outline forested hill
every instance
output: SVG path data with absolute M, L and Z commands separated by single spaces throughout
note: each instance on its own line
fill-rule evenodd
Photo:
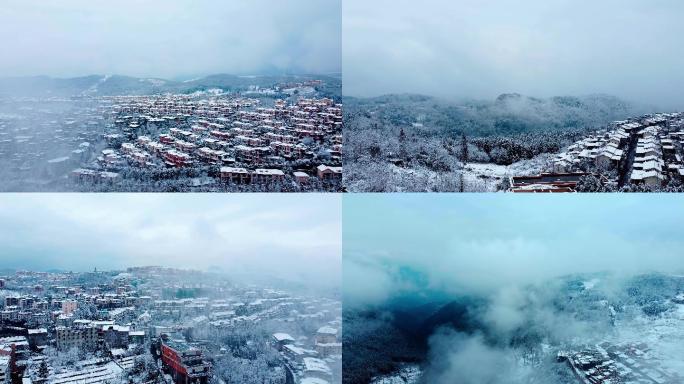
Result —
M 440 135 L 449 136 L 465 134 L 469 136 L 501 136 L 544 131 L 582 129 L 602 126 L 612 121 L 652 111 L 643 106 L 638 106 L 610 95 L 562 96 L 543 99 L 511 93 L 502 95 L 491 101 L 471 101 L 455 102 L 428 96 L 410 94 L 381 96 L 372 98 L 361 98 L 345 97 L 345 129 L 364 129 L 376 127 L 412 127 L 418 132 L 422 132 L 427 135 Z
M 15 77 L 0 77 L 0 97 L 48 97 L 52 96 L 65 97 L 85 95 L 98 96 L 125 95 L 144 95 L 164 93 L 190 93 L 215 88 L 227 91 L 243 91 L 252 86 L 267 87 L 281 84 L 305 82 L 309 80 L 320 80 L 324 82 L 316 87 L 326 96 L 337 99 L 341 98 L 341 78 L 336 75 L 280 75 L 258 76 L 239 76 L 227 74 L 216 74 L 209 76 L 181 81 L 156 78 L 144 78 L 116 75 L 96 75 L 68 78 L 57 78 L 45 76 Z

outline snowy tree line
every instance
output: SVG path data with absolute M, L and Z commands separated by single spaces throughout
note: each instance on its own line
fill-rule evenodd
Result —
M 344 119 L 345 123 L 344 185 L 354 191 L 380 192 L 397 191 L 477 191 L 482 189 L 482 185 L 465 185 L 462 168 L 468 163 L 487 163 L 506 166 L 547 153 L 556 153 L 593 130 L 614 120 L 632 115 L 637 109 L 619 100 L 608 96 L 593 96 L 581 98 L 561 97 L 546 99 L 529 98 L 515 94 L 500 95 L 494 102 L 465 102 L 460 104 L 419 95 L 392 95 L 369 99 L 345 99 Z

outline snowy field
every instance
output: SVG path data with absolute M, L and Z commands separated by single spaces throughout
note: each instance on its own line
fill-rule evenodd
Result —
M 452 172 L 439 172 L 423 167 L 406 168 L 387 163 L 361 162 L 345 167 L 346 176 L 345 185 L 350 192 L 492 192 L 496 192 L 504 179 L 515 175 L 519 176 L 534 175 L 546 170 L 552 155 L 544 154 L 531 159 L 517 162 L 507 166 L 490 163 L 468 163 L 463 167 Z

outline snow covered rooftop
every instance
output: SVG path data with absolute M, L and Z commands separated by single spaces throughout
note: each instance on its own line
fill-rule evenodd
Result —
M 221 167 L 220 170 L 220 172 L 225 173 L 249 173 L 247 169 L 243 168 L 235 167 Z
M 115 381 L 123 371 L 116 363 L 112 362 L 102 366 L 59 374 L 49 377 L 49 384 L 67 384 L 71 383 L 78 384 L 95 384 L 111 382 Z
M 317 358 L 307 357 L 303 359 L 304 365 L 306 371 L 317 372 L 324 374 L 328 374 L 328 375 L 332 374 L 331 370 L 325 361 Z
M 312 377 L 306 377 L 302 379 L 301 378 L 300 384 L 328 384 L 330 383 L 326 380 L 320 378 Z
M 274 339 L 280 342 L 285 341 L 293 341 L 294 343 L 295 339 L 293 337 L 286 333 L 274 333 L 273 335 Z
M 280 170 L 276 169 L 256 169 L 253 174 L 260 175 L 279 176 L 284 176 L 284 172 Z
M 317 333 L 324 334 L 333 335 L 337 335 L 337 329 L 334 328 L 329 326 L 323 326 L 317 330 Z

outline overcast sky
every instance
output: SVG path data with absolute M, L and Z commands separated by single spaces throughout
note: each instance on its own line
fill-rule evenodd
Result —
M 506 287 L 542 283 L 559 276 L 577 273 L 610 272 L 623 277 L 654 271 L 684 274 L 684 238 L 680 235 L 684 224 L 684 208 L 678 196 L 654 195 L 625 195 L 523 196 L 468 194 L 456 196 L 448 194 L 360 195 L 345 195 L 343 217 L 343 248 L 344 290 L 346 303 L 366 304 L 381 303 L 398 294 L 431 291 L 454 295 L 466 293 L 490 294 Z
M 267 73 L 325 73 L 341 71 L 341 0 L 292 0 L 284 1 L 262 0 L 142 0 L 93 1 L 83 0 L 43 1 L 39 0 L 4 0 L 0 12 L 0 37 L 3 58 L 0 62 L 0 76 L 46 75 L 65 77 L 93 74 L 118 74 L 145 77 L 173 78 L 222 73 L 243 75 Z
M 130 266 L 153 265 L 239 273 L 266 273 L 301 282 L 337 286 L 341 276 L 341 197 L 334 194 L 3 194 L 0 200 L 0 257 L 3 268 L 44 270 L 53 269 L 84 271 L 125 268 Z
M 343 5 L 343 50 L 344 94 L 354 96 L 371 96 L 390 93 L 420 93 L 445 97 L 491 99 L 504 92 L 516 92 L 533 96 L 578 95 L 605 93 L 642 103 L 684 108 L 684 53 L 681 48 L 684 44 L 684 2 L 677 0 L 525 0 L 429 0 L 423 1 L 401 0 L 344 0 Z

